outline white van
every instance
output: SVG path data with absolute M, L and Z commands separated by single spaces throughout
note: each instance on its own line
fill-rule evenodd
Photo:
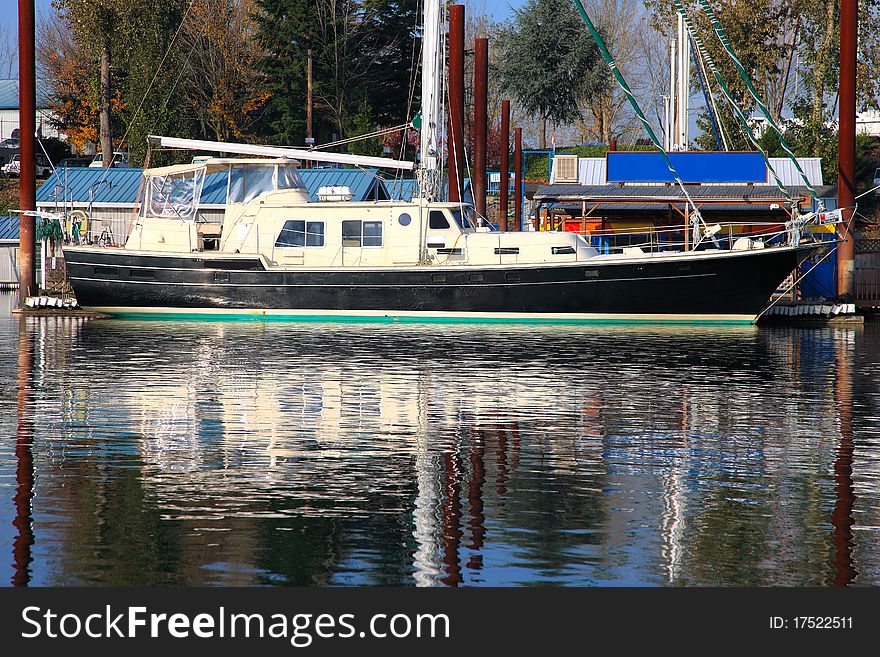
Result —
M 114 152 L 114 158 L 111 166 L 115 168 L 127 168 L 129 165 L 126 154 L 122 152 Z M 103 153 L 98 153 L 88 167 L 103 167 Z

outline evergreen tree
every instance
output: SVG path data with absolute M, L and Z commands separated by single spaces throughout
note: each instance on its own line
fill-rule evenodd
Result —
M 319 143 L 336 137 L 353 136 L 353 128 L 364 125 L 362 110 L 363 104 L 374 109 L 370 128 L 404 122 L 408 117 L 413 66 L 416 62 L 416 34 L 417 0 L 257 0 L 261 11 L 257 19 L 261 44 L 265 52 L 262 69 L 268 79 L 267 130 L 272 140 L 286 144 L 302 144 L 306 130 L 306 68 L 309 49 L 313 58 L 313 131 Z
M 580 100 L 592 95 L 609 83 L 608 69 L 601 63 L 598 49 L 570 0 L 529 0 L 522 10 L 515 10 L 516 15 L 512 23 L 500 32 L 498 40 L 498 71 L 505 89 L 512 94 L 525 111 L 537 117 L 542 124 L 541 148 L 546 148 L 547 121 L 558 123 L 575 122 L 580 116 Z

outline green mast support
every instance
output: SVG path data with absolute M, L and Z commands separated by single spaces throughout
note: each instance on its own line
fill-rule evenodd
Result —
M 700 4 L 706 13 L 712 25 L 714 31 L 745 84 L 750 94 L 757 104 L 768 123 L 777 134 L 782 148 L 787 154 L 803 181 L 805 186 L 817 200 L 820 213 L 825 210 L 824 205 L 788 145 L 781 130 L 773 118 L 768 109 L 759 96 L 750 78 L 733 49 L 716 15 L 707 0 L 699 0 Z M 684 10 L 679 1 L 675 0 L 677 10 L 685 17 Z
M 641 122 L 653 144 L 662 155 L 669 170 L 674 177 L 685 196 L 693 211 L 694 235 L 695 244 L 699 242 L 699 237 L 697 228 L 702 218 L 696 206 L 685 188 L 684 184 L 646 118 L 597 29 L 595 27 L 580 0 L 573 0 L 580 14 L 617 82 L 625 94 L 637 117 Z
M 753 146 L 761 153 L 770 174 L 775 184 L 785 197 L 791 207 L 797 210 L 794 200 L 771 164 L 768 155 L 761 147 L 758 140 L 744 115 L 733 97 L 731 92 L 718 71 L 713 60 L 704 43 L 694 27 L 680 0 L 673 0 L 673 4 L 676 10 L 682 18 L 697 48 L 719 86 L 724 96 Z

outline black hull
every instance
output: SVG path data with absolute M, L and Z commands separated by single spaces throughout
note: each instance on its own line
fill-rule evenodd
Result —
M 258 257 L 224 257 L 198 253 L 188 256 L 148 254 L 115 249 L 69 248 L 65 250 L 68 272 L 80 305 L 108 312 L 164 309 L 198 311 L 249 310 L 345 313 L 421 313 L 486 314 L 637 316 L 735 316 L 755 318 L 781 282 L 815 247 L 810 245 L 796 249 L 776 248 L 738 252 L 701 252 L 624 262 L 607 261 L 525 266 L 469 266 L 328 270 L 265 269 Z

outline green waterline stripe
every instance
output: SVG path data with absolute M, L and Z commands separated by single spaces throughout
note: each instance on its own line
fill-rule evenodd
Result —
M 697 325 L 702 326 L 735 325 L 741 326 L 754 324 L 753 320 L 713 319 L 671 319 L 667 320 L 652 318 L 641 319 L 633 318 L 611 318 L 607 319 L 595 318 L 525 318 L 455 317 L 381 316 L 299 315 L 279 315 L 247 313 L 216 313 L 208 314 L 183 312 L 179 313 L 126 312 L 106 313 L 115 319 L 196 321 L 209 322 L 213 321 L 330 323 L 397 324 L 478 324 L 571 325 Z

